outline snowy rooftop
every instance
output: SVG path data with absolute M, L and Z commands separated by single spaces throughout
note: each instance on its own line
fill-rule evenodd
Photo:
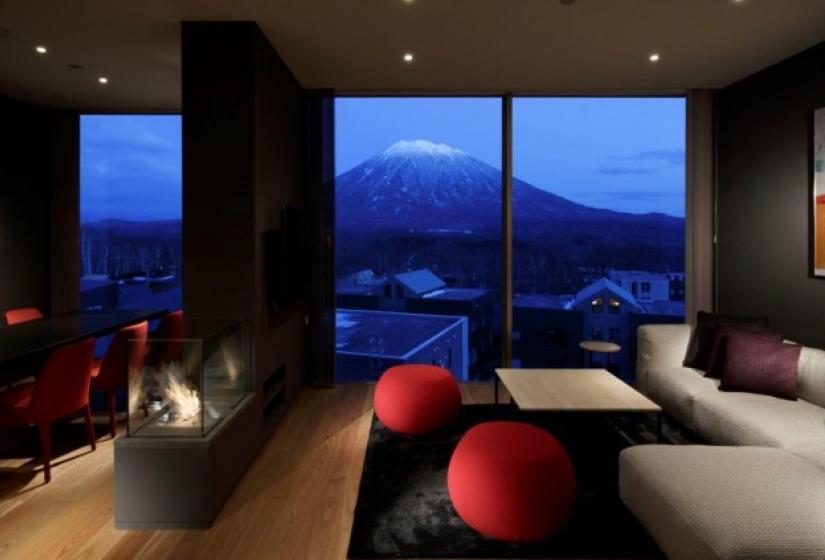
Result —
M 361 310 L 340 310 L 336 310 L 336 351 L 345 353 L 388 357 L 403 358 L 415 349 L 439 336 L 447 329 L 466 320 L 461 317 Z
M 397 281 L 409 290 L 418 295 L 420 295 L 445 287 L 445 282 L 428 269 L 420 269 L 418 270 L 395 274 L 394 277 Z
M 612 292 L 616 296 L 623 300 L 630 305 L 638 310 L 642 309 L 633 295 L 629 292 L 612 281 L 606 278 L 602 278 L 587 286 L 576 294 L 575 300 L 573 304 L 577 308 L 584 304 L 588 303 L 591 299 L 604 291 Z

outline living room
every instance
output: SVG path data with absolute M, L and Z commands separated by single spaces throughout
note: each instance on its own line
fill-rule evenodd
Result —
M 38 3 L 9 0 L 0 7 L 0 197 L 0 324 L 0 556 L 7 558 L 709 558 L 824 558 L 825 539 L 825 344 L 820 329 L 825 309 L 825 5 L 816 0 L 523 0 L 395 0 L 247 2 Z

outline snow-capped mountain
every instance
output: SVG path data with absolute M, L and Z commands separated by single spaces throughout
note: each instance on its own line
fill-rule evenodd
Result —
M 426 231 L 454 231 L 499 237 L 501 230 L 501 171 L 455 148 L 422 140 L 399 142 L 336 178 L 336 220 L 338 229 L 348 233 L 373 230 Z M 625 237 L 646 243 L 681 244 L 684 236 L 684 220 L 660 214 L 638 215 L 588 207 L 558 196 L 515 178 L 513 182 L 513 213 L 516 238 L 602 237 L 611 238 L 611 245 Z

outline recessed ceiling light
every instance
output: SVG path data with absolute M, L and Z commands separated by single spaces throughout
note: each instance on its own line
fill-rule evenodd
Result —
M 45 54 L 49 51 L 48 50 L 45 46 L 40 46 L 40 45 L 35 47 L 35 51 L 39 54 Z
M 416 1 L 414 0 L 403 0 L 403 3 L 408 4 L 412 4 Z
M 652 62 L 657 62 L 660 60 L 660 56 L 658 53 L 654 53 L 650 55 L 649 56 L 649 60 Z
M 408 63 L 410 63 L 414 61 L 414 56 L 413 54 L 408 52 L 403 55 L 403 60 Z
M 109 80 L 108 79 L 107 77 L 103 76 L 102 76 L 98 78 L 98 82 L 101 84 L 107 84 Z

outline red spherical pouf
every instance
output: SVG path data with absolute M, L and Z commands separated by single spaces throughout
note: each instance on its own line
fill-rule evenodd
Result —
M 378 382 L 375 390 L 374 403 L 375 412 L 379 420 L 388 428 L 394 431 L 407 434 L 421 434 L 431 432 L 443 427 L 450 422 L 458 415 L 461 405 L 461 397 L 458 385 L 449 371 L 440 367 L 429 365 L 407 364 L 392 367 L 384 372 Z
M 477 425 L 468 431 L 459 442 L 450 461 L 447 480 L 450 499 L 462 520 L 485 536 L 504 541 L 519 542 L 540 540 L 556 532 L 565 525 L 573 509 L 576 491 L 575 474 L 570 458 L 558 441 L 546 431 L 531 425 L 517 422 L 490 422 Z

